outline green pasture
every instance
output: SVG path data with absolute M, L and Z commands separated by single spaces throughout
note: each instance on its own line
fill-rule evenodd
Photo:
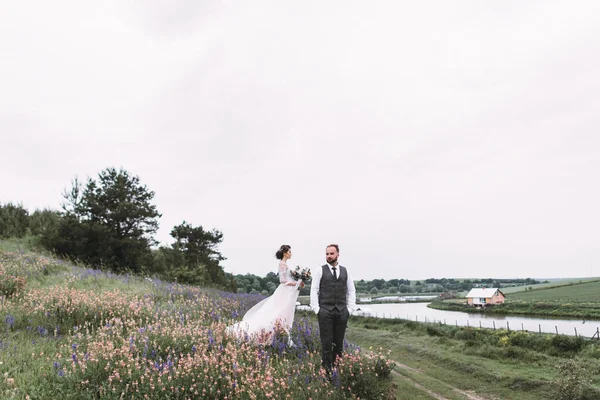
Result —
M 512 293 L 507 293 L 502 289 L 503 293 L 507 294 L 507 299 L 525 301 L 554 301 L 578 303 L 586 303 L 595 302 L 600 303 L 600 280 L 597 278 L 588 278 L 588 280 L 579 280 L 569 283 L 564 283 L 559 286 L 550 287 L 542 289 L 523 291 Z
M 501 288 L 501 291 L 506 295 L 525 292 L 540 290 L 545 290 L 559 287 L 576 285 L 586 283 L 592 282 L 600 280 L 600 278 L 596 277 L 584 277 L 582 278 L 570 278 L 556 279 L 548 280 L 551 282 L 532 285 L 528 285 L 511 287 Z

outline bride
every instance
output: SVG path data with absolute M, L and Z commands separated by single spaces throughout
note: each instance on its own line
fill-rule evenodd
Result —
M 280 260 L 278 269 L 280 284 L 272 295 L 253 306 L 244 316 L 241 322 L 236 323 L 232 326 L 227 327 L 227 331 L 239 337 L 243 337 L 247 335 L 251 338 L 258 338 L 260 342 L 268 339 L 277 325 L 281 326 L 286 332 L 290 332 L 293 322 L 297 298 L 299 294 L 299 289 L 305 285 L 300 281 L 295 281 L 291 274 L 286 262 L 292 257 L 291 246 L 287 245 L 282 245 L 275 255 Z

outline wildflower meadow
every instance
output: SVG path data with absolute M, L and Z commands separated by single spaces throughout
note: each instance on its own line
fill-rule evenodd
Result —
M 346 342 L 346 354 L 330 378 L 320 367 L 320 346 L 317 322 L 309 315 L 297 315 L 291 332 L 276 329 L 260 344 L 251 338 L 230 337 L 226 333 L 226 327 L 241 319 L 245 311 L 262 299 L 260 295 L 237 294 L 161 281 L 148 277 L 112 274 L 50 257 L 22 251 L 0 251 L 0 398 L 7 399 L 321 399 L 394 399 L 390 375 L 394 366 L 381 351 L 365 351 Z

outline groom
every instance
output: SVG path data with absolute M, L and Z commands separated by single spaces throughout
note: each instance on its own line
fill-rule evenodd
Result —
M 315 270 L 312 279 L 310 299 L 310 307 L 318 316 L 319 325 L 322 348 L 322 364 L 328 373 L 332 371 L 335 358 L 342 356 L 343 342 L 346 328 L 350 313 L 356 306 L 355 287 L 351 276 L 347 269 L 338 263 L 339 249 L 338 245 L 332 244 L 326 247 L 326 264 Z

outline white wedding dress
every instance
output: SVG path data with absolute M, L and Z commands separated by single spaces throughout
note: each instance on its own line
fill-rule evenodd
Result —
M 278 322 L 287 333 L 292 327 L 295 311 L 296 303 L 299 293 L 298 287 L 289 283 L 296 283 L 286 263 L 281 261 L 278 268 L 280 284 L 271 296 L 261 301 L 254 306 L 246 313 L 241 321 L 231 326 L 227 327 L 227 332 L 235 335 L 240 338 L 258 339 L 261 341 L 268 338 Z

